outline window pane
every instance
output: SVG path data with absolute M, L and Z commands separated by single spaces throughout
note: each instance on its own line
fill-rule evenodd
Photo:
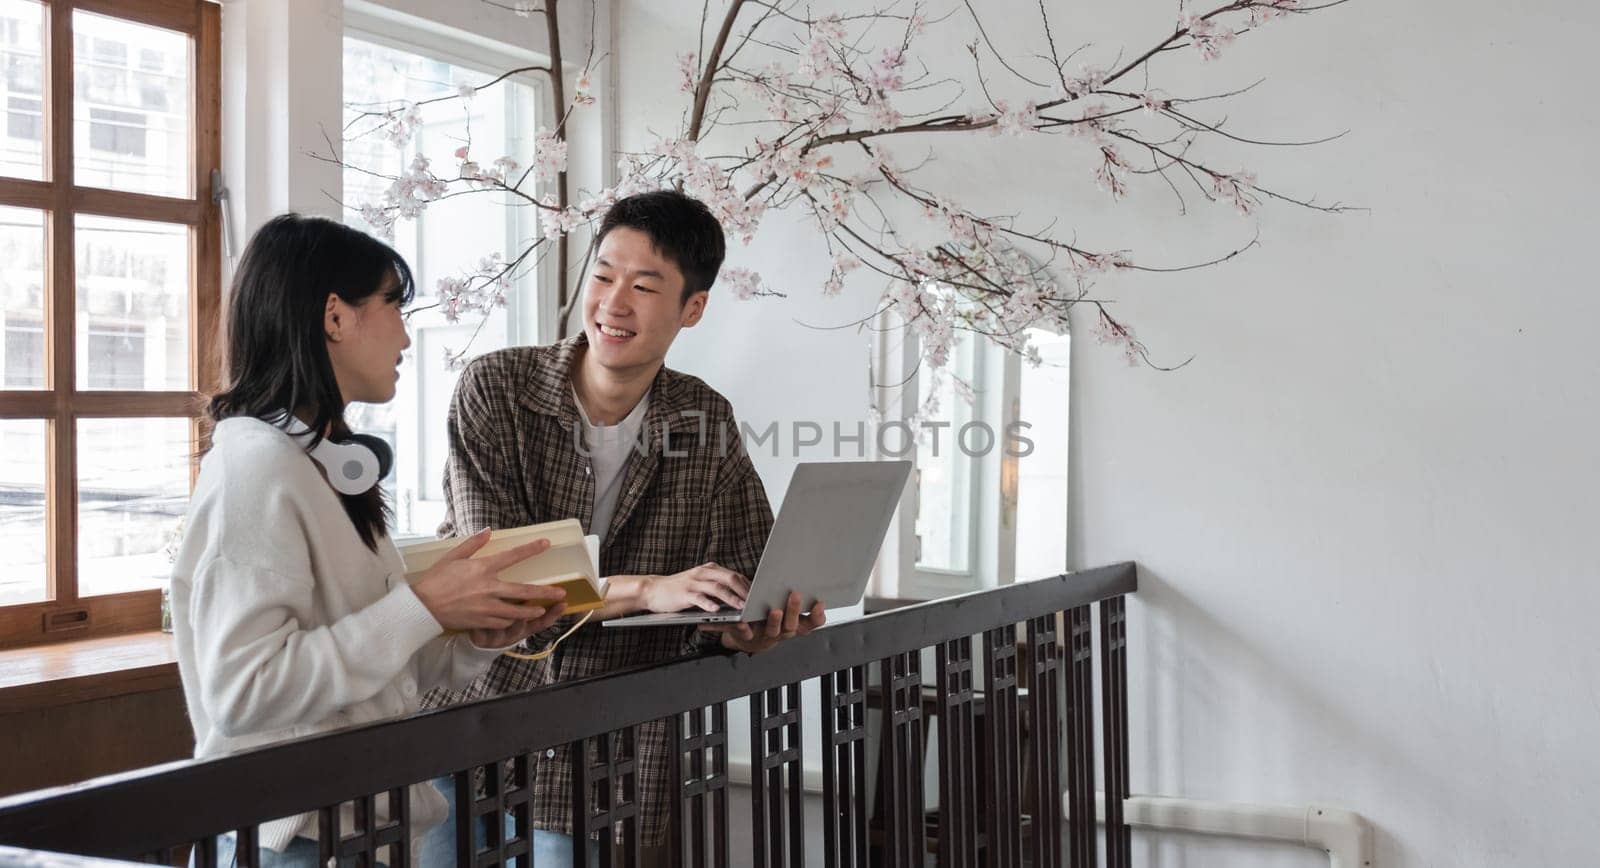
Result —
M 80 214 L 76 219 L 78 388 L 89 390 L 184 390 L 190 388 L 188 346 L 189 320 L 189 230 L 187 226 Z
M 80 594 L 87 596 L 156 588 L 166 581 L 171 569 L 169 552 L 188 502 L 191 443 L 189 419 L 88 419 L 78 422 L 78 569 Z
M 43 179 L 43 68 L 42 55 L 44 14 L 40 3 L 29 0 L 0 0 L 0 65 L 4 72 L 5 107 L 6 115 L 5 136 L 0 141 L 0 175 L 37 180 Z
M 462 311 L 453 323 L 436 306 L 436 284 L 443 277 L 462 277 L 478 270 L 482 258 L 494 253 L 513 259 L 522 238 L 532 237 L 534 216 L 505 196 L 477 194 L 432 203 L 416 220 L 395 221 L 392 242 L 413 268 L 419 294 L 408 322 L 414 344 L 404 357 L 396 400 L 384 406 L 357 405 L 347 417 L 354 428 L 386 438 L 396 449 L 395 473 L 383 483 L 395 506 L 395 534 L 433 534 L 443 514 L 441 482 L 447 449 L 444 424 L 458 371 L 446 363 L 446 353 L 467 350 L 467 358 L 505 346 L 514 333 L 510 308 Z M 346 36 L 344 42 L 345 120 L 350 125 L 345 146 L 344 201 L 352 208 L 381 202 L 389 181 L 373 174 L 393 176 L 403 172 L 418 154 L 426 156 L 435 175 L 449 180 L 459 174 L 458 148 L 467 147 L 471 159 L 487 170 L 497 157 L 508 156 L 524 167 L 530 163 L 525 133 L 535 129 L 530 87 L 511 81 L 477 92 L 470 101 L 453 100 L 421 106 L 421 121 L 410 141 L 398 148 L 375 130 L 382 118 L 362 118 L 362 111 L 382 112 L 403 104 L 456 93 L 461 84 L 477 86 L 496 77 L 491 73 L 463 67 L 423 54 Z M 525 269 L 515 291 L 533 298 L 532 269 Z M 353 209 L 345 217 L 352 226 L 375 232 Z
M 192 196 L 191 113 L 192 40 L 185 34 L 82 11 L 74 12 L 75 180 L 79 185 L 181 197 Z
M 959 448 L 960 429 L 975 418 L 972 405 L 965 393 L 975 380 L 975 342 L 971 332 L 961 332 L 952 350 L 946 367 L 936 371 L 925 366 L 918 374 L 918 409 L 928 410 L 924 420 L 927 424 L 949 423 L 938 428 L 925 427 L 916 454 L 919 493 L 916 526 L 918 540 L 917 567 L 966 573 L 970 569 L 968 548 L 971 536 L 972 478 L 975 460 Z M 982 445 L 982 439 L 974 436 L 971 445 L 975 449 Z
M 41 601 L 47 598 L 46 569 L 46 510 L 45 477 L 48 428 L 45 420 L 0 420 L 0 606 Z
M 1017 528 L 1015 573 L 1018 580 L 1042 578 L 1063 573 L 1067 567 L 1068 429 L 1070 338 L 1034 328 L 1028 332 L 1030 343 L 1038 348 L 1042 362 L 1038 368 L 1022 363 L 1020 386 L 1020 420 L 1032 426 L 1023 432 L 1033 443 L 1032 452 L 1018 458 Z M 1025 445 L 1018 445 L 1019 451 L 1026 451 Z
M 0 207 L 0 349 L 0 389 L 43 389 L 45 385 L 44 247 L 43 211 Z

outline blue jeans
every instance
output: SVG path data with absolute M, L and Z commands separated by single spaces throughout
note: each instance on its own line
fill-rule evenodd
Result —
M 320 868 L 320 850 L 316 840 L 300 836 L 292 839 L 284 851 L 280 852 L 263 847 L 259 849 L 258 864 L 261 868 Z M 223 868 L 232 868 L 236 863 L 236 834 L 228 833 L 217 837 L 217 864 Z M 358 863 L 354 856 L 341 860 L 341 868 L 351 868 Z M 195 858 L 191 855 L 190 866 L 195 865 Z M 386 863 L 379 862 L 380 868 Z
M 432 782 L 444 797 L 448 806 L 448 814 L 445 821 L 424 833 L 415 857 L 420 868 L 447 868 L 456 864 L 456 818 L 454 776 L 444 776 Z M 258 865 L 262 868 L 320 868 L 320 851 L 316 840 L 302 836 L 294 838 L 282 852 L 260 847 Z M 539 868 L 565 868 L 572 864 L 572 839 L 568 835 L 535 829 L 532 833 L 533 864 Z M 217 837 L 218 865 L 224 868 L 235 867 L 236 835 L 229 833 Z M 475 845 L 486 847 L 486 829 L 480 823 L 474 834 Z M 507 814 L 504 818 L 504 834 L 507 839 L 514 834 L 513 819 Z M 340 868 L 354 868 L 357 859 L 351 857 L 341 860 Z M 598 864 L 598 845 L 591 843 L 591 864 Z M 517 867 L 521 860 L 513 859 L 507 864 Z M 190 866 L 195 864 L 191 855 Z
M 448 815 L 444 822 L 429 830 L 423 837 L 417 855 L 420 868 L 441 868 L 455 865 L 457 812 L 455 780 L 453 774 L 434 779 L 433 784 L 444 797 L 448 806 Z M 531 831 L 531 846 L 534 866 L 538 868 L 565 868 L 573 863 L 572 837 L 559 833 L 535 829 Z M 480 822 L 474 830 L 473 839 L 477 848 L 486 846 L 487 831 Z M 503 816 L 503 841 L 514 835 L 514 821 L 509 813 Z M 590 844 L 591 864 L 598 864 L 598 843 Z M 518 867 L 520 860 L 513 859 L 507 864 Z

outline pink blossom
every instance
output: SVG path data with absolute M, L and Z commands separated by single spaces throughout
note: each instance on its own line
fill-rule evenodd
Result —
M 382 134 L 395 148 L 402 148 L 409 143 L 417 127 L 421 122 L 421 111 L 415 103 L 405 102 L 398 108 L 387 113 L 381 129 Z
M 1128 194 L 1128 184 L 1120 173 L 1107 162 L 1102 162 L 1094 172 L 1094 185 L 1109 193 L 1112 199 L 1121 199 Z
M 553 179 L 568 169 L 568 144 L 564 139 L 558 138 L 554 132 L 542 131 L 537 134 L 535 142 L 534 173 L 541 180 Z
M 1020 282 L 1002 306 L 1001 318 L 1007 332 L 1019 332 L 1029 327 L 1037 317 L 1042 300 L 1042 294 L 1037 286 L 1027 282 Z
M 1038 121 L 1037 109 L 1033 101 L 1028 101 L 1018 108 L 1012 110 L 1007 100 L 998 100 L 994 102 L 999 114 L 995 116 L 995 125 L 990 128 L 991 135 L 1005 134 L 1015 137 L 1019 137 L 1036 128 Z
M 433 175 L 429 169 L 429 160 L 419 153 L 404 173 L 394 179 L 384 194 L 384 205 L 400 217 L 414 219 L 423 212 L 428 202 L 439 198 L 447 192 L 447 185 Z
M 585 219 L 585 215 L 576 208 L 570 206 L 564 209 L 555 207 L 554 197 L 547 196 L 540 200 L 543 206 L 539 212 L 541 227 L 545 235 L 552 238 L 571 233 Z
M 1104 253 L 1090 254 L 1084 257 L 1081 266 L 1085 272 L 1103 272 L 1118 268 L 1125 268 L 1130 266 L 1131 262 L 1125 253 L 1120 251 L 1113 251 Z
M 891 178 L 895 177 L 898 171 L 893 162 L 892 153 L 885 147 L 880 145 L 875 147 L 872 151 L 869 163 L 873 171 L 877 172 Z
M 1081 67 L 1077 76 L 1066 80 L 1065 85 L 1058 84 L 1055 89 L 1055 100 L 1059 101 L 1066 97 L 1079 98 L 1092 94 L 1104 86 L 1107 71 L 1086 65 Z
M 495 159 L 487 169 L 481 168 L 474 164 L 463 164 L 463 177 L 472 177 L 474 182 L 473 186 L 479 189 L 489 188 L 508 184 L 508 179 L 518 166 L 517 161 L 508 156 L 502 156 Z M 473 174 L 469 176 L 465 170 L 468 165 L 472 166 Z
M 861 265 L 860 260 L 846 252 L 835 257 L 833 267 L 823 287 L 823 295 L 829 297 L 837 296 L 843 291 L 844 276 Z
M 733 186 L 733 180 L 725 169 L 699 155 L 695 141 L 662 138 L 654 147 L 653 152 L 671 162 L 660 170 L 662 178 L 674 176 L 681 180 L 685 193 L 702 201 L 719 221 L 728 236 L 739 238 L 748 245 L 767 205 L 760 199 L 746 200 Z M 786 162 L 782 167 L 786 173 L 789 167 Z M 769 153 L 767 166 L 773 158 Z
M 938 273 L 938 268 L 929 254 L 923 250 L 914 248 L 907 250 L 901 263 L 911 274 L 930 278 Z
M 678 54 L 678 69 L 680 76 L 679 89 L 684 92 L 693 92 L 697 90 L 698 82 L 697 54 L 692 52 Z
M 842 98 L 837 95 L 830 95 L 823 101 L 822 108 L 816 121 L 818 133 L 826 134 L 847 129 L 849 125 L 849 118 L 845 112 Z
M 801 76 L 807 78 L 819 78 L 834 71 L 834 46 L 846 38 L 847 31 L 839 15 L 830 15 L 812 24 L 806 44 L 801 52 L 801 59 L 796 71 Z
M 892 129 L 900 125 L 902 118 L 901 114 L 892 108 L 885 99 L 874 96 L 868 99 L 867 107 L 869 127 L 873 130 L 880 131 Z
M 836 14 L 831 14 L 816 22 L 814 30 L 825 38 L 836 42 L 844 40 L 848 34 L 846 27 L 840 15 Z
M 1201 54 L 1203 60 L 1213 60 L 1218 58 L 1223 47 L 1233 41 L 1236 36 L 1235 31 L 1211 19 L 1189 14 L 1180 14 L 1179 23 L 1180 28 L 1187 29 L 1191 42 Z
M 1135 339 L 1132 328 L 1113 320 L 1102 309 L 1093 330 L 1099 343 L 1121 347 L 1129 366 L 1139 365 L 1141 355 L 1139 342 Z
M 587 197 L 579 201 L 577 209 L 586 215 L 593 215 L 608 208 L 618 200 L 618 187 L 610 187 L 603 190 L 593 196 Z
M 1070 124 L 1066 128 L 1069 135 L 1088 138 L 1098 146 L 1102 146 L 1108 143 L 1110 138 L 1105 132 L 1114 125 L 1114 118 L 1108 116 L 1110 111 L 1104 103 L 1098 101 L 1084 105 L 1082 109 L 1081 118 L 1078 122 Z
M 464 160 L 468 158 L 469 148 L 467 145 L 463 145 L 455 150 L 454 155 L 458 160 Z
M 503 307 L 510 284 L 504 259 L 498 251 L 480 259 L 475 269 L 463 275 L 442 277 L 436 283 L 436 293 L 440 310 L 447 322 L 456 323 L 467 310 L 487 314 L 499 307 Z
M 393 243 L 393 226 L 395 219 L 395 214 L 392 208 L 371 204 L 359 206 L 358 212 L 362 220 L 372 227 L 378 237 L 388 242 Z
M 936 305 L 931 313 L 919 310 L 919 314 L 911 323 L 912 331 L 919 337 L 922 358 L 927 362 L 928 366 L 936 371 L 946 366 L 955 341 L 954 324 L 945 305 Z
M 1258 27 L 1267 21 L 1299 10 L 1301 5 L 1300 0 L 1266 0 L 1266 4 L 1252 6 L 1248 22 L 1250 27 Z
M 847 190 L 835 187 L 829 190 L 825 200 L 817 204 L 814 210 L 824 230 L 830 232 L 849 217 L 852 207 L 853 198 Z
M 737 299 L 748 300 L 762 293 L 761 279 L 758 273 L 745 268 L 735 267 L 722 269 L 718 279 L 732 291 Z
M 1253 192 L 1256 182 L 1255 174 L 1245 171 L 1241 171 L 1232 175 L 1216 174 L 1212 176 L 1213 187 L 1212 192 L 1216 200 L 1230 203 L 1240 215 L 1246 216 L 1252 213 L 1259 204 L 1259 199 Z
M 662 184 L 660 179 L 645 173 L 644 168 L 644 158 L 636 154 L 630 154 L 619 158 L 617 165 L 618 173 L 621 179 L 612 192 L 615 198 L 621 198 L 662 188 Z
M 822 294 L 826 297 L 834 297 L 840 294 L 843 289 L 843 278 L 838 270 L 833 270 L 828 278 L 824 283 L 822 290 Z
M 459 317 L 463 306 L 461 297 L 467 287 L 467 280 L 454 276 L 448 276 L 439 279 L 436 283 L 436 293 L 439 298 L 440 311 L 448 323 L 455 323 L 459 321 Z
M 905 85 L 900 70 L 906 61 L 902 53 L 898 48 L 885 48 L 878 60 L 869 67 L 866 76 L 868 86 L 876 91 L 891 92 L 899 90 Z
M 801 60 L 796 72 L 804 78 L 819 78 L 833 69 L 832 50 L 827 39 L 819 33 L 814 33 L 801 53 Z
M 573 105 L 588 106 L 595 104 L 595 99 L 592 95 L 592 80 L 589 72 L 586 70 L 577 76 L 574 82 L 574 92 Z
M 1111 194 L 1114 200 L 1120 200 L 1128 193 L 1124 175 L 1129 165 L 1115 148 L 1108 144 L 1101 147 L 1102 161 L 1095 174 L 1097 185 Z

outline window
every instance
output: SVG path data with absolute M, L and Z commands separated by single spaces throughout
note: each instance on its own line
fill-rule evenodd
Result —
M 959 332 L 945 367 L 936 372 L 920 362 L 917 338 L 886 318 L 877 354 L 878 399 L 885 423 L 911 422 L 919 435 L 913 442 L 885 432 L 879 440 L 883 458 L 912 458 L 916 469 L 880 561 L 875 593 L 923 599 L 1060 574 L 1067 569 L 1069 337 L 1039 328 L 1029 330 L 1029 345 L 1038 350 L 1038 366 L 970 332 Z
M 418 293 L 407 323 L 413 342 L 402 366 L 397 398 L 387 405 L 354 407 L 348 418 L 355 429 L 379 435 L 396 447 L 395 471 L 384 483 L 395 507 L 395 536 L 433 535 L 444 513 L 442 478 L 447 454 L 446 419 L 461 360 L 447 363 L 447 357 L 467 350 L 467 358 L 514 343 L 534 342 L 532 268 L 518 270 L 505 308 L 484 313 L 468 312 L 452 322 L 435 304 L 438 279 L 474 271 L 483 257 L 496 252 L 510 260 L 535 233 L 536 215 L 507 196 L 504 208 L 489 208 L 486 193 L 435 202 L 416 221 L 396 221 L 392 243 L 414 269 Z M 344 98 L 349 129 L 345 150 L 344 199 L 350 224 L 373 232 L 352 209 L 379 200 L 389 182 L 370 173 L 397 175 L 419 154 L 427 156 L 436 175 L 454 177 L 457 149 L 467 145 L 474 159 L 486 166 L 503 154 L 527 167 L 535 122 L 536 85 L 514 80 L 476 92 L 470 101 L 450 100 L 421 106 L 422 121 L 403 151 L 369 132 L 377 122 L 360 114 L 456 93 L 461 85 L 480 86 L 514 64 L 478 67 L 439 51 L 364 33 L 347 35 L 344 42 Z
M 1016 486 L 1014 497 L 1014 575 L 1017 580 L 1045 578 L 1066 572 L 1068 564 L 1068 469 L 1070 337 L 1034 328 L 1029 332 L 1030 344 L 1039 351 L 1040 364 L 1018 363 L 1017 397 L 1018 419 L 1028 427 L 1019 430 L 1029 442 L 1019 444 L 1014 457 Z
M 140 113 L 91 108 L 90 113 L 90 133 L 89 144 L 91 149 L 128 157 L 142 158 L 146 157 L 146 116 Z
M 961 332 L 952 350 L 948 364 L 943 369 L 920 368 L 913 380 L 916 386 L 917 406 L 924 414 L 921 436 L 915 450 L 915 559 L 918 572 L 946 576 L 970 576 L 973 571 L 975 523 L 980 457 L 962 449 L 961 434 L 978 420 L 977 389 L 981 387 L 978 339 L 972 332 Z
M 40 93 L 41 77 L 39 58 L 36 54 L 27 54 L 8 45 L 5 68 L 7 88 L 13 93 L 34 94 Z
M 67 1 L 0 0 L 0 50 L 5 70 L 7 124 L 0 145 L 0 529 L 0 646 L 158 627 L 161 594 L 170 566 L 164 550 L 181 524 L 200 440 L 199 395 L 215 387 L 213 345 L 220 294 L 220 222 L 209 196 L 210 171 L 218 165 L 219 12 L 216 4 L 199 0 L 125 0 L 84 10 Z
M 24 97 L 10 96 L 7 99 L 7 136 L 11 138 L 38 142 L 42 136 L 42 105 L 39 100 Z
M 24 317 L 16 318 L 8 316 L 5 323 L 4 334 L 5 360 L 4 377 L 0 384 L 1 389 L 40 389 L 44 387 L 44 329 L 41 320 Z
M 43 160 L 42 137 L 42 107 L 40 99 L 42 93 L 41 34 L 42 11 L 39 3 L 4 0 L 0 5 L 0 65 L 3 69 L 7 116 L 5 139 L 0 144 L 0 175 L 35 180 L 42 178 Z
M 78 184 L 175 197 L 189 197 L 194 190 L 192 148 L 194 40 L 184 32 L 80 10 L 74 13 L 74 30 L 85 53 L 75 60 L 75 98 L 74 115 Z M 147 71 L 159 63 L 159 72 Z

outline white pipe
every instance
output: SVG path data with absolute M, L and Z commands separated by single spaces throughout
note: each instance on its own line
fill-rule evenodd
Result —
M 1372 834 L 1370 825 L 1358 814 L 1344 809 L 1319 805 L 1299 807 L 1224 803 L 1169 797 L 1134 795 L 1124 800 L 1124 823 L 1136 828 L 1287 842 L 1325 851 L 1330 860 L 1330 868 L 1372 868 Z M 1105 794 L 1099 791 L 1096 795 L 1097 821 L 1105 822 Z M 1063 815 L 1067 812 L 1063 793 Z
M 1302 807 L 1226 803 L 1171 797 L 1133 795 L 1124 800 L 1124 822 L 1131 827 L 1153 831 L 1191 833 L 1254 840 L 1282 841 L 1324 851 L 1330 859 L 1330 868 L 1372 868 L 1372 828 L 1359 814 L 1340 808 L 1313 804 Z M 744 758 L 730 758 L 728 770 L 731 784 L 750 785 L 750 763 Z M 809 794 L 822 793 L 821 770 L 808 767 L 803 770 L 802 789 Z M 1105 793 L 1096 792 L 1097 822 L 1105 823 Z M 1067 793 L 1063 793 L 1063 817 L 1067 817 Z

